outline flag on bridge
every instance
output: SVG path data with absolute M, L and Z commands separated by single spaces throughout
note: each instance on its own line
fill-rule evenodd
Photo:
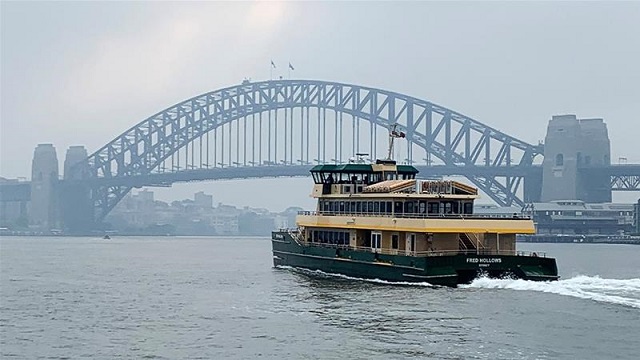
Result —
M 273 60 L 271 60 L 271 64 L 272 68 L 276 68 L 276 66 Z
M 295 70 L 295 69 L 291 63 L 289 62 L 288 66 L 290 70 Z

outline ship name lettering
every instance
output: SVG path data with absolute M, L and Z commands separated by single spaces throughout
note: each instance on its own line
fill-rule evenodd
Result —
M 501 263 L 502 258 L 468 258 L 467 257 L 466 262 L 469 263 L 487 264 L 496 263 Z

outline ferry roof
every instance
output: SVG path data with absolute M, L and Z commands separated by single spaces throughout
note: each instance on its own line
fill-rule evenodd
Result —
M 372 164 L 355 164 L 352 163 L 348 164 L 330 164 L 316 165 L 309 171 L 313 172 L 336 173 L 369 173 L 374 172 Z M 414 167 L 410 165 L 395 165 L 398 173 L 408 174 L 417 174 L 419 171 Z

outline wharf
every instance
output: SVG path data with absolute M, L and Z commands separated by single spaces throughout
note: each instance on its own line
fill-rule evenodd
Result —
M 540 235 L 517 235 L 517 242 L 542 243 L 582 243 L 605 244 L 627 244 L 640 245 L 640 236 L 636 235 L 592 235 L 570 234 L 546 234 Z

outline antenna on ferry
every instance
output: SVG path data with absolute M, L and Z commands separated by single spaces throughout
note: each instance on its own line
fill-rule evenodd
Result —
M 395 138 L 405 138 L 405 133 L 401 131 L 396 130 L 398 125 L 399 124 L 393 124 L 390 126 L 389 137 L 389 144 L 387 160 L 393 160 L 392 155 L 393 157 L 394 142 Z

